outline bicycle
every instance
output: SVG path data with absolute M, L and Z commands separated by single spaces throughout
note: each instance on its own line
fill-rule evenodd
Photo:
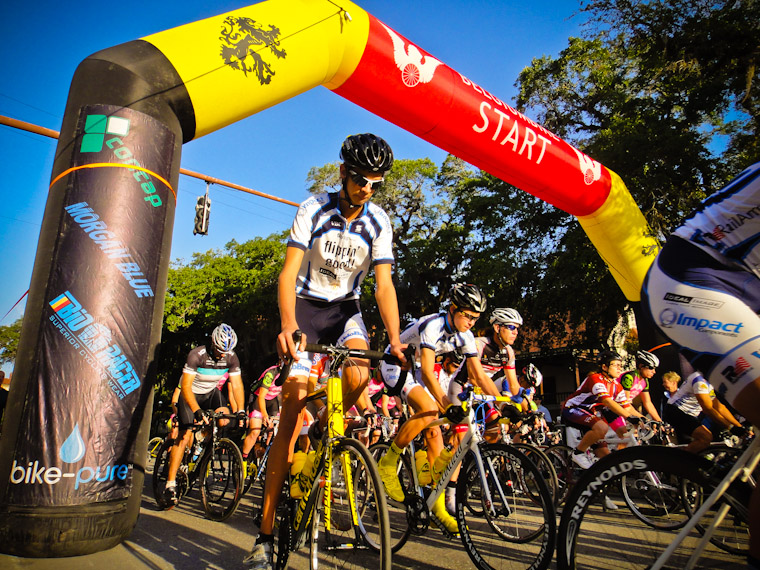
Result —
M 568 497 L 560 522 L 558 557 L 558 569 L 598 568 L 612 563 L 617 568 L 649 568 L 656 570 L 664 567 L 692 569 L 699 560 L 701 567 L 735 568 L 738 562 L 735 556 L 711 544 L 711 539 L 721 537 L 733 525 L 721 525 L 728 511 L 746 515 L 753 484 L 752 474 L 760 461 L 760 439 L 756 437 L 734 464 L 722 466 L 679 448 L 659 446 L 642 446 L 621 450 L 600 460 L 584 474 Z M 637 547 L 623 559 L 610 560 L 609 549 L 600 548 L 599 529 L 601 524 L 607 531 L 620 523 L 621 512 L 601 513 L 593 507 L 596 497 L 620 484 L 622 476 L 639 476 L 648 471 L 657 473 L 661 479 L 679 484 L 676 488 L 669 488 L 660 497 L 660 516 L 669 521 L 667 527 L 653 526 L 627 516 L 623 522 L 626 533 Z M 745 532 L 743 540 L 749 539 Z
M 151 438 L 148 444 L 148 456 L 147 454 L 148 465 L 151 466 L 154 464 L 161 446 L 164 442 L 165 438 L 157 436 L 152 438 Z
M 553 558 L 556 536 L 556 519 L 552 496 L 542 475 L 534 463 L 514 447 L 499 443 L 491 444 L 484 441 L 476 426 L 473 403 L 477 400 L 492 401 L 497 398 L 476 394 L 472 387 L 467 387 L 459 397 L 467 413 L 464 423 L 467 429 L 436 484 L 429 490 L 420 483 L 410 453 L 413 443 L 406 448 L 399 461 L 399 478 L 406 496 L 403 504 L 388 498 L 392 528 L 391 532 L 394 551 L 400 549 L 411 534 L 423 534 L 428 529 L 432 506 L 447 486 L 457 466 L 462 465 L 456 487 L 456 517 L 460 536 L 468 555 L 475 566 L 482 570 L 518 568 L 546 569 Z M 379 455 L 390 444 L 377 444 L 374 452 Z M 449 422 L 443 418 L 431 423 L 429 427 Z
M 312 569 L 324 564 L 328 566 L 367 568 L 378 565 L 383 570 L 390 570 L 392 557 L 386 499 L 377 466 L 366 447 L 360 441 L 344 436 L 344 425 L 342 385 L 339 372 L 344 363 L 354 358 L 391 360 L 398 363 L 394 356 L 374 351 L 319 344 L 306 344 L 304 351 L 330 354 L 329 377 L 325 386 L 307 395 L 307 401 L 326 398 L 327 426 L 317 444 L 313 463 L 287 484 L 275 514 L 274 566 L 280 570 L 286 567 L 289 553 L 297 550 L 309 543 L 309 562 Z M 285 381 L 291 365 L 288 360 L 283 366 L 277 381 Z M 293 498 L 287 488 L 299 485 L 303 495 L 299 498 Z M 293 335 L 297 346 L 301 337 Z
M 209 414 L 210 426 L 194 425 L 191 429 L 194 434 L 195 444 L 186 446 L 184 455 L 176 476 L 178 498 L 180 499 L 191 490 L 197 479 L 201 492 L 201 500 L 206 517 L 215 521 L 222 521 L 230 517 L 235 511 L 242 497 L 243 479 L 243 461 L 239 448 L 232 440 L 219 437 L 218 420 L 223 419 L 237 420 L 237 415 L 218 413 Z M 162 445 L 158 453 L 153 474 L 153 487 L 154 497 L 159 508 L 164 510 L 174 507 L 163 498 L 169 467 L 169 459 L 174 440 L 168 439 Z M 208 427 L 210 432 L 202 437 L 202 430 Z
M 252 488 L 252 517 L 256 526 L 260 526 L 264 493 L 264 487 L 267 463 L 268 458 L 279 420 L 278 418 L 273 418 L 273 423 L 272 427 L 263 428 L 259 437 L 259 441 L 251 452 L 254 454 L 250 462 L 244 479 L 243 490 L 243 496 Z M 256 448 L 263 443 L 264 452 L 258 459 L 256 453 Z

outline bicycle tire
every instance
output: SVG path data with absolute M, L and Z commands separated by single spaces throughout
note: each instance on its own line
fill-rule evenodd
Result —
M 402 548 L 407 541 L 411 533 L 411 530 L 407 516 L 407 511 L 406 506 L 390 499 L 386 495 L 386 499 L 388 506 L 388 510 L 392 552 L 396 553 Z M 408 453 L 404 453 L 400 458 L 398 470 L 399 480 L 406 494 L 415 493 L 413 476 L 411 472 L 411 465 Z M 376 463 L 382 457 L 390 446 L 390 443 L 380 442 L 369 447 L 369 451 Z
M 293 532 L 292 523 L 293 501 L 290 497 L 283 494 L 280 499 L 275 514 L 273 532 L 276 539 L 274 542 L 273 560 L 274 570 L 285 570 L 293 544 Z
M 309 531 L 310 550 L 309 555 L 310 568 L 328 567 L 353 568 L 378 568 L 382 570 L 391 570 L 392 554 L 387 506 L 384 490 L 376 464 L 367 448 L 357 440 L 342 437 L 328 452 L 332 452 L 332 482 L 330 492 L 330 530 L 325 529 L 325 500 L 326 486 L 315 485 L 317 495 Z M 356 525 L 352 524 L 352 516 L 348 488 L 354 491 Z M 321 471 L 316 477 L 322 477 Z
M 502 444 L 482 444 L 479 448 L 486 470 L 486 477 L 483 481 L 478 470 L 476 458 L 472 453 L 467 456 L 457 484 L 456 495 L 456 516 L 462 541 L 467 552 L 475 567 L 481 570 L 513 570 L 528 568 L 535 570 L 545 570 L 553 559 L 556 540 L 556 518 L 552 496 L 538 468 L 524 454 L 512 447 Z M 478 482 L 481 505 L 481 514 L 477 515 L 465 504 L 474 480 Z M 493 500 L 489 503 L 486 499 L 484 488 L 489 490 Z M 477 475 L 472 477 L 473 470 Z
M 641 471 L 620 477 L 620 492 L 628 508 L 637 519 L 651 527 L 666 530 L 679 530 L 688 522 L 688 516 L 680 516 L 679 511 L 689 515 L 688 507 L 689 495 L 693 495 L 692 501 L 698 501 L 700 493 L 698 489 L 693 489 L 689 483 L 667 472 L 651 471 Z
M 725 500 L 732 506 L 721 524 L 717 528 L 710 540 L 712 544 L 729 553 L 741 556 L 747 556 L 749 549 L 749 533 L 748 514 L 749 497 L 754 487 L 754 483 L 743 484 L 736 481 L 732 487 L 733 492 L 726 495 Z M 744 452 L 743 448 L 734 448 L 718 445 L 711 445 L 699 454 L 707 458 L 717 467 L 715 472 L 719 477 L 729 470 Z M 703 533 L 706 525 L 700 524 L 696 528 Z M 715 513 L 712 509 L 708 514 L 708 517 Z M 720 500 L 717 505 L 723 504 L 724 499 Z M 711 522 L 711 518 L 705 519 Z
M 550 491 L 555 507 L 558 503 L 560 492 L 557 473 L 553 462 L 545 452 L 535 445 L 520 443 L 511 443 L 511 447 L 517 449 L 525 454 L 534 463 L 541 473 Z
M 572 448 L 564 444 L 555 444 L 545 449 L 544 452 L 553 463 L 557 477 L 557 495 L 555 503 L 557 507 L 561 506 L 565 501 L 569 493 L 577 480 L 577 470 L 571 459 Z
M 560 520 L 557 560 L 558 570 L 583 570 L 604 567 L 614 567 L 621 570 L 649 568 L 676 537 L 678 530 L 657 528 L 631 517 L 627 508 L 610 511 L 602 508 L 601 499 L 605 495 L 617 503 L 624 504 L 619 495 L 619 484 L 623 476 L 637 476 L 650 470 L 669 478 L 681 478 L 684 482 L 684 488 L 705 497 L 713 490 L 714 481 L 709 474 L 709 462 L 682 449 L 659 446 L 637 446 L 617 451 L 600 460 L 582 475 L 569 495 Z M 702 554 L 699 567 L 722 568 L 736 568 L 737 560 L 716 547 L 709 545 Z M 694 529 L 667 562 L 667 568 L 683 568 L 691 556 L 701 533 Z M 601 533 L 608 533 L 617 528 L 626 544 L 637 545 L 621 557 L 619 550 L 600 539 Z M 676 513 L 662 513 L 667 517 L 685 519 L 690 518 L 690 510 L 681 507 Z M 683 496 L 683 504 L 701 504 L 701 500 L 692 496 Z
M 216 521 L 223 521 L 230 517 L 235 511 L 242 496 L 243 475 L 242 456 L 238 447 L 233 441 L 226 438 L 218 440 L 211 453 L 205 454 L 199 467 L 200 471 L 199 480 L 203 508 L 207 518 Z

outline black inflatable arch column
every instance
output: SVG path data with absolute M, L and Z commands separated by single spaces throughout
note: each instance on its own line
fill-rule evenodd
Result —
M 55 557 L 86 554 L 114 546 L 128 536 L 137 521 L 143 484 L 152 395 L 151 377 L 160 338 L 182 143 L 193 138 L 196 124 L 188 94 L 172 65 L 156 48 L 141 39 L 96 53 L 82 62 L 73 77 L 57 149 L 36 257 L 0 448 L 0 551 L 18 556 Z

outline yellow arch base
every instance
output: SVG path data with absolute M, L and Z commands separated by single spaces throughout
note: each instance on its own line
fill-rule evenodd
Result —
M 576 217 L 602 258 L 626 297 L 630 301 L 639 301 L 642 283 L 659 250 L 658 242 L 654 238 L 644 217 L 622 180 L 615 172 L 609 170 L 612 182 L 609 197 L 603 205 L 590 215 Z

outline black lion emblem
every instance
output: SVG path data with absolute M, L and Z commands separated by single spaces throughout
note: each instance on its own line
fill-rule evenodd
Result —
M 265 29 L 251 18 L 230 16 L 224 20 L 220 38 L 223 42 L 221 53 L 224 63 L 234 69 L 242 70 L 246 77 L 250 71 L 255 73 L 261 85 L 269 84 L 275 73 L 272 68 L 262 57 L 260 52 L 268 47 L 277 58 L 286 58 L 285 50 L 278 49 L 280 43 L 279 39 L 280 29 L 270 24 L 269 29 Z

